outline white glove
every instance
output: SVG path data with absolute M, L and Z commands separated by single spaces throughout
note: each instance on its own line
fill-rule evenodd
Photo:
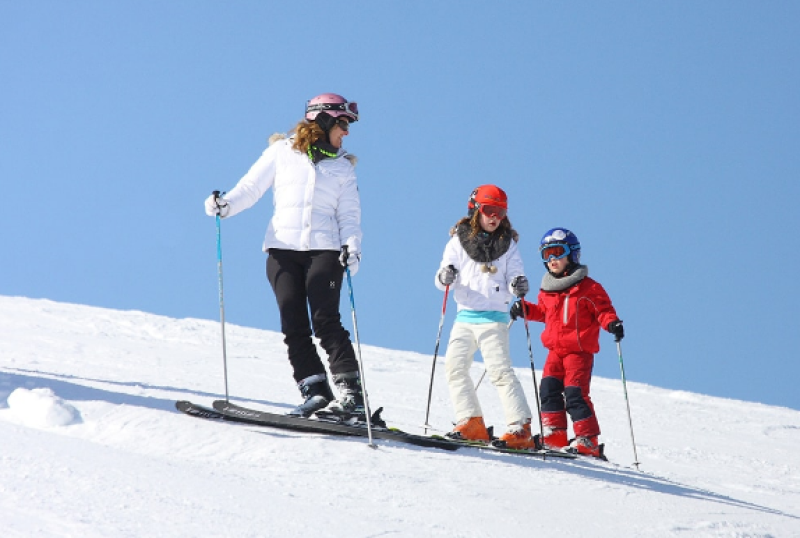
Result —
M 521 275 L 513 278 L 511 282 L 509 287 L 512 294 L 517 297 L 524 297 L 529 291 L 529 284 L 528 280 L 525 276 Z
M 218 214 L 223 218 L 228 215 L 230 208 L 227 201 L 216 193 L 214 193 L 205 200 L 205 211 L 208 216 L 215 216 Z
M 360 254 L 356 252 L 351 252 L 348 246 L 344 245 L 342 248 L 339 258 L 340 264 L 344 267 L 349 268 L 351 277 L 355 275 L 358 271 L 360 262 Z
M 441 269 L 438 275 L 439 282 L 443 285 L 447 286 L 451 285 L 455 281 L 458 271 L 453 265 L 450 265 Z

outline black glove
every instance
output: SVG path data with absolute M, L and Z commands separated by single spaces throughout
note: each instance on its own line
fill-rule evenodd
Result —
M 438 274 L 438 278 L 441 284 L 447 286 L 451 285 L 455 281 L 458 271 L 453 265 L 449 265 L 449 266 L 442 268 Z
M 517 300 L 512 306 L 509 312 L 512 320 L 523 317 L 522 300 Z
M 513 278 L 510 284 L 511 292 L 517 297 L 524 297 L 528 293 L 529 289 L 529 284 L 528 280 L 525 276 L 521 275 Z
M 608 326 L 607 331 L 615 336 L 615 341 L 617 342 L 621 341 L 624 337 L 624 333 L 623 322 L 618 319 L 611 322 Z

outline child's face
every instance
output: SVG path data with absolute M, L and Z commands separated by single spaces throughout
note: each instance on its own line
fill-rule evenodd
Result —
M 558 259 L 552 258 L 547 262 L 547 266 L 550 272 L 554 274 L 559 275 L 564 272 L 567 267 L 569 263 L 569 259 L 568 255 Z
M 484 231 L 491 233 L 495 231 L 503 220 L 496 215 L 488 216 L 482 212 L 480 214 L 480 224 Z

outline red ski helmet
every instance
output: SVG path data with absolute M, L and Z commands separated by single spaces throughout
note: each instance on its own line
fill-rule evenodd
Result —
M 332 117 L 346 116 L 352 122 L 358 121 L 358 107 L 356 102 L 349 102 L 341 95 L 330 93 L 323 93 L 309 100 L 306 105 L 306 111 L 305 118 L 309 121 L 314 121 L 320 112 L 325 112 Z
M 469 214 L 472 215 L 476 209 L 480 209 L 482 205 L 500 207 L 507 210 L 508 206 L 507 197 L 506 193 L 500 188 L 494 185 L 489 184 L 480 186 L 473 190 L 468 201 L 468 206 Z

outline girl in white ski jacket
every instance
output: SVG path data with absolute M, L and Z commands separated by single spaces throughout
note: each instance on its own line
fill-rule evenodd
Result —
M 262 250 L 268 253 L 267 276 L 277 300 L 290 363 L 304 402 L 289 413 L 306 416 L 327 407 L 327 411 L 348 417 L 365 413 L 358 365 L 349 334 L 342 325 L 339 309 L 343 273 L 346 267 L 352 276 L 358 271 L 362 239 L 360 202 L 355 173 L 355 158 L 342 149 L 342 141 L 358 117 L 357 105 L 336 94 L 322 94 L 307 102 L 306 118 L 296 125 L 292 138 L 273 134 L 268 148 L 231 191 L 221 199 L 213 195 L 205 202 L 208 215 L 233 216 L 253 206 L 272 187 L 274 211 L 266 232 Z M 335 400 L 329 384 L 325 367 L 312 340 L 312 327 L 328 357 L 330 371 L 340 393 L 339 399 Z
M 493 185 L 484 185 L 474 190 L 468 204 L 469 216 L 462 219 L 453 229 L 435 279 L 435 285 L 442 291 L 451 288 L 459 310 L 448 343 L 445 364 L 449 390 L 457 421 L 454 431 L 447 435 L 452 438 L 485 441 L 490 440 L 470 371 L 476 351 L 480 350 L 490 380 L 498 391 L 503 407 L 508 430 L 499 440 L 509 448 L 532 448 L 534 444 L 531 434 L 531 413 L 521 385 L 513 369 L 509 349 L 508 311 L 514 297 L 524 296 L 529 289 L 517 243 L 518 237 L 507 218 L 507 197 L 503 190 Z

